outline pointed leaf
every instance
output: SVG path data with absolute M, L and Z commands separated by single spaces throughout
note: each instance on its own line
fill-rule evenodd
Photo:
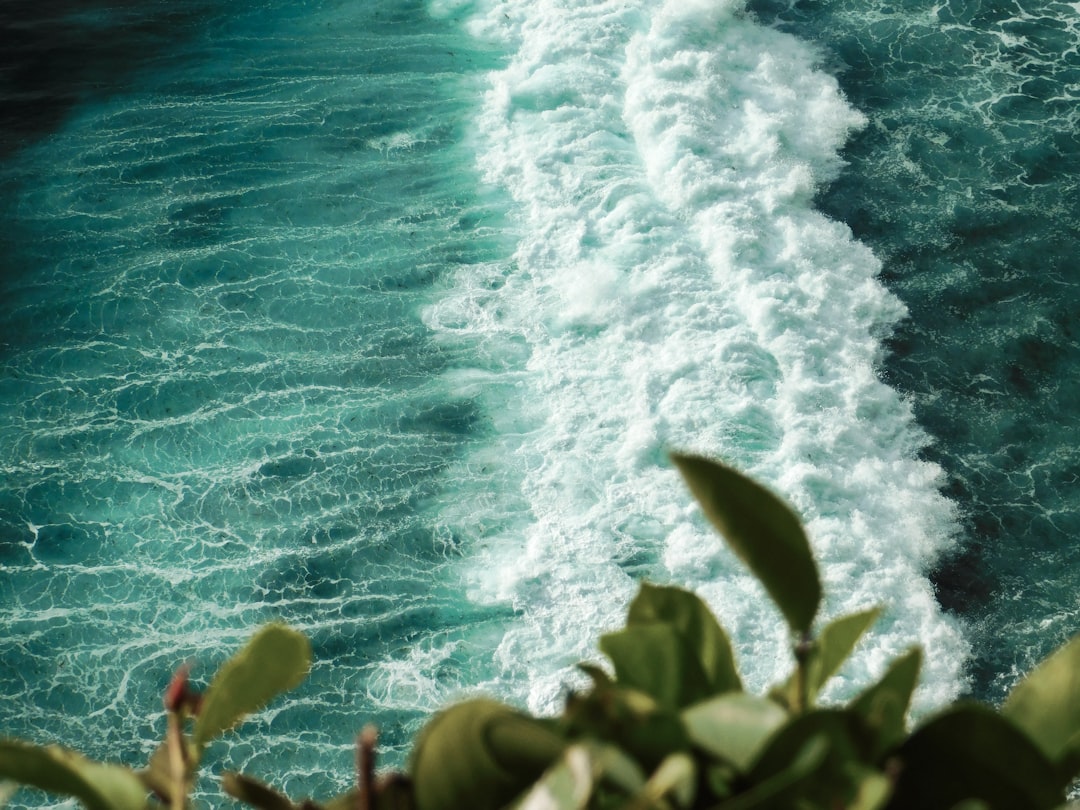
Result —
M 603 781 L 627 796 L 639 793 L 645 786 L 644 776 L 635 762 L 613 746 L 586 742 L 573 745 L 567 749 L 515 806 L 516 810 L 580 810 L 586 807 L 597 786 Z
M 605 688 L 610 687 L 613 683 L 611 676 L 603 669 L 600 666 L 584 662 L 577 663 L 577 669 L 589 676 L 593 683 L 594 688 Z
M 829 787 L 836 788 L 847 775 L 846 770 L 849 765 L 860 762 L 870 764 L 864 750 L 865 734 L 860 718 L 850 712 L 837 709 L 820 709 L 794 716 L 769 739 L 751 769 L 750 779 L 759 781 L 785 769 L 801 749 L 812 739 L 825 739 L 828 744 L 828 770 L 833 783 Z
M 694 761 L 686 752 L 675 752 L 664 759 L 650 777 L 642 792 L 647 801 L 645 806 L 653 807 L 663 799 L 670 796 L 678 807 L 688 807 L 692 805 L 696 793 L 697 769 Z
M 575 746 L 568 750 L 560 760 L 538 780 L 516 807 L 520 810 L 582 810 L 587 806 L 595 787 L 596 773 L 583 748 Z
M 724 810 L 775 810 L 798 807 L 794 799 L 802 796 L 804 785 L 815 780 L 826 761 L 828 753 L 828 741 L 822 737 L 815 737 L 806 741 L 790 760 L 787 766 L 743 792 L 725 801 L 720 807 Z
M 916 687 L 921 664 L 922 654 L 920 648 L 913 648 L 892 663 L 879 681 L 856 697 L 850 704 L 851 710 L 863 717 L 869 727 L 875 734 L 877 739 L 872 757 L 876 760 L 904 739 L 906 731 L 906 718 L 912 695 Z
M 794 716 L 771 737 L 750 770 L 748 778 L 751 783 L 770 781 L 784 772 L 807 745 L 816 740 L 825 744 L 825 755 L 813 772 L 800 784 L 798 796 L 806 807 L 848 807 L 858 794 L 863 777 L 871 763 L 866 752 L 867 735 L 860 717 L 851 712 L 835 709 L 819 709 Z M 786 800 L 782 807 L 796 806 L 797 802 Z
M 1058 761 L 1080 751 L 1080 636 L 1079 634 L 1045 660 L 1013 689 L 1002 708 L 1002 714 L 1027 733 L 1052 761 Z
M 295 687 L 305 678 L 311 663 L 311 649 L 308 640 L 300 633 L 280 624 L 271 624 L 261 629 L 244 648 L 222 666 L 206 691 L 193 733 L 193 742 L 201 749 L 209 740 L 234 726 L 245 716 L 262 708 L 280 693 Z
M 956 704 L 917 729 L 894 753 L 901 765 L 893 799 L 896 807 L 917 807 L 926 810 L 949 810 L 964 799 L 982 800 L 993 807 L 1050 810 L 1064 801 L 1064 785 L 1052 764 L 1026 734 L 996 712 L 980 704 Z
M 802 711 L 798 693 L 797 668 L 788 677 L 784 682 L 773 686 L 767 691 L 767 697 L 788 712 Z M 808 709 L 813 707 L 807 705 Z
M 689 737 L 698 746 L 710 754 L 732 764 L 741 772 L 746 772 L 758 757 L 769 739 L 788 719 L 788 714 L 773 702 L 765 698 L 740 692 L 726 694 L 695 705 L 684 711 L 681 715 Z
M 136 771 L 136 774 L 147 790 L 151 792 L 164 803 L 171 804 L 178 789 L 185 798 L 190 791 L 197 772 L 198 751 L 188 741 L 187 764 L 187 772 L 178 785 L 173 774 L 168 741 L 163 741 L 153 752 L 146 768 Z
M 881 810 L 885 807 L 892 795 L 892 783 L 890 779 L 878 771 L 865 768 L 858 780 L 858 786 L 856 795 L 845 810 Z
M 811 706 L 825 684 L 837 671 L 851 653 L 860 638 L 881 613 L 880 607 L 837 618 L 825 626 L 811 647 L 806 663 L 806 669 L 808 681 L 806 693 Z M 800 705 L 798 693 L 798 673 L 796 670 L 785 683 L 774 688 L 773 696 L 789 707 Z
M 583 746 L 588 750 L 598 776 L 607 784 L 613 788 L 628 795 L 632 795 L 644 789 L 645 783 L 645 776 L 637 762 L 622 751 L 619 747 L 605 744 L 587 743 Z
M 0 778 L 10 779 L 22 784 L 77 798 L 90 810 L 140 810 L 146 806 L 148 792 L 134 772 L 125 767 L 94 762 L 75 752 L 56 746 L 43 747 L 13 740 L 1 740 L 0 745 Z
M 163 742 L 155 750 L 149 760 L 147 767 L 136 772 L 145 788 L 167 804 L 172 804 L 173 783 L 167 743 Z
M 807 538 L 798 517 L 780 498 L 745 476 L 726 466 L 695 456 L 673 454 L 672 458 L 707 517 L 760 581 L 793 630 L 801 634 L 809 631 L 821 600 L 820 580 Z
M 641 624 L 631 625 L 623 630 L 601 636 L 599 643 L 600 648 L 613 662 L 617 684 L 646 692 L 667 708 L 679 708 L 706 698 L 710 693 L 709 683 L 697 655 L 667 623 Z
M 682 723 L 673 710 L 663 707 L 651 696 L 639 690 L 609 684 L 584 694 L 571 693 L 568 697 L 562 723 L 566 736 L 574 739 L 590 738 L 615 744 L 647 769 L 653 768 L 672 751 L 688 748 L 689 741 Z
M 839 669 L 849 656 L 859 640 L 868 628 L 875 622 L 882 612 L 880 608 L 874 608 L 837 618 L 823 628 L 815 646 L 810 669 L 810 689 L 812 694 L 819 692 L 824 685 Z
M 711 692 L 715 694 L 731 690 L 741 690 L 742 686 L 735 664 L 731 645 L 727 635 L 707 605 L 694 593 L 675 587 L 664 587 L 642 582 L 638 595 L 630 605 L 627 626 L 660 622 L 668 623 L 680 634 L 690 649 L 694 650 L 709 683 Z

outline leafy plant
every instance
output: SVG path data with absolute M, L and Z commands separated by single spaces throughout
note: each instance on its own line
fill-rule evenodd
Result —
M 813 634 L 821 599 L 820 579 L 803 528 L 792 510 L 769 491 L 730 468 L 696 456 L 675 455 L 675 463 L 709 519 L 764 586 L 792 633 L 792 675 L 760 696 L 744 691 L 729 639 L 707 606 L 697 596 L 677 588 L 644 584 L 630 606 L 625 628 L 599 639 L 611 668 L 582 663 L 592 687 L 568 696 L 562 716 L 538 719 L 491 699 L 470 699 L 434 715 L 417 738 L 407 774 L 375 775 L 375 732 L 365 729 L 358 744 L 357 786 L 328 802 L 294 801 L 248 776 L 226 773 L 222 782 L 226 793 L 261 810 L 477 810 L 690 809 L 743 810 L 902 810 L 1049 810 L 1065 806 L 1067 789 L 1080 772 L 1080 636 L 1073 639 L 1016 686 L 1000 711 L 969 701 L 948 706 L 909 733 L 906 720 L 922 657 L 916 648 L 895 659 L 882 676 L 843 706 L 819 706 L 818 695 L 880 613 L 873 609 L 835 619 Z M 305 677 L 311 652 L 303 636 L 278 624 L 263 629 L 221 669 L 203 696 L 192 692 L 182 667 L 166 692 L 167 737 L 143 771 L 93 762 L 63 748 L 0 740 L 0 777 L 75 797 L 91 810 L 135 810 L 157 802 L 184 809 L 207 743 Z

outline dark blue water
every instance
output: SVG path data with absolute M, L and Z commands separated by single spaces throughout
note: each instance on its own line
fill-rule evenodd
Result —
M 588 655 L 644 577 L 696 587 L 730 625 L 748 682 L 759 688 L 784 674 L 785 635 L 760 590 L 710 535 L 664 456 L 674 446 L 714 454 L 753 472 L 789 497 L 807 520 L 836 612 L 883 601 L 887 615 L 835 687 L 838 694 L 880 671 L 888 657 L 919 639 L 929 648 L 920 711 L 967 691 L 992 700 L 1078 624 L 1074 551 L 1075 312 L 1075 10 L 1071 7 L 753 5 L 751 14 L 711 2 L 421 2 L 210 0 L 204 3 L 10 4 L 0 16 L 9 47 L 1 64 L 0 270 L 0 733 L 70 743 L 96 756 L 142 763 L 163 729 L 159 695 L 176 664 L 191 659 L 202 679 L 261 622 L 280 617 L 312 635 L 317 660 L 309 683 L 216 749 L 217 761 L 319 796 L 349 785 L 354 731 L 374 719 L 392 764 L 430 711 L 462 692 L 485 690 L 543 712 L 557 707 L 575 660 Z
M 883 378 L 913 398 L 919 421 L 936 439 L 923 453 L 948 471 L 947 494 L 962 506 L 963 542 L 935 572 L 940 601 L 965 619 L 974 647 L 972 690 L 980 697 L 999 700 L 1018 676 L 1080 629 L 1080 465 L 1080 389 L 1075 371 L 1080 367 L 1080 142 L 1077 101 L 1080 96 L 1080 20 L 1073 5 L 1049 2 L 911 3 L 875 8 L 810 3 L 780 10 L 759 6 L 762 17 L 822 45 L 852 103 L 869 116 L 870 124 L 844 151 L 852 167 L 819 198 L 822 209 L 846 222 L 884 261 L 883 277 L 912 313 L 891 340 Z

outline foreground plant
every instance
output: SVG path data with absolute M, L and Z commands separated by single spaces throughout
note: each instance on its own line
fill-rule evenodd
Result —
M 374 775 L 374 732 L 365 730 L 358 745 L 357 787 L 327 802 L 295 802 L 248 776 L 226 773 L 222 785 L 228 794 L 261 810 L 407 810 L 579 810 L 583 808 L 762 810 L 900 810 L 1049 810 L 1065 806 L 1067 789 L 1080 772 L 1080 636 L 1073 639 L 1017 685 L 999 712 L 972 701 L 952 704 L 908 732 L 907 715 L 922 659 L 917 648 L 894 660 L 881 677 L 843 706 L 818 706 L 819 694 L 881 611 L 872 609 L 835 619 L 813 633 L 822 597 L 819 576 L 802 525 L 790 508 L 764 488 L 731 469 L 700 457 L 676 455 L 673 459 L 705 513 L 776 603 L 792 634 L 792 675 L 762 696 L 744 692 L 728 636 L 699 597 L 677 588 L 644 584 L 630 606 L 625 628 L 599 639 L 612 671 L 593 664 L 579 665 L 592 682 L 590 689 L 569 695 L 560 718 L 535 718 L 489 698 L 468 700 L 435 715 L 418 736 L 407 774 Z M 0 740 L 0 777 L 75 797 L 92 810 L 137 810 L 155 802 L 184 809 L 206 744 L 303 678 L 311 662 L 305 637 L 278 624 L 266 627 L 217 674 L 204 695 L 192 693 L 182 668 L 166 692 L 167 738 L 142 771 L 93 762 L 65 749 Z

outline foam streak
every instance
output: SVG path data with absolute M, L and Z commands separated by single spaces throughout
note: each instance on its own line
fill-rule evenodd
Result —
M 935 604 L 925 567 L 951 539 L 955 515 L 937 491 L 941 472 L 915 456 L 926 439 L 914 424 L 909 406 L 875 377 L 882 338 L 905 311 L 875 280 L 879 262 L 839 224 L 812 210 L 813 192 L 842 168 L 837 152 L 861 121 L 804 43 L 751 22 L 736 7 L 713 3 L 507 1 L 476 11 L 470 24 L 479 35 L 501 37 L 514 52 L 506 69 L 495 72 L 477 123 L 479 162 L 486 178 L 514 197 L 518 246 L 493 293 L 490 269 L 462 271 L 426 320 L 450 340 L 501 341 L 528 349 L 513 391 L 499 388 L 497 409 L 516 430 L 489 454 L 506 468 L 529 517 L 492 531 L 476 531 L 476 512 L 447 518 L 475 538 L 478 551 L 469 564 L 474 600 L 512 603 L 523 621 L 508 631 L 498 651 L 505 683 L 534 685 L 526 698 L 535 710 L 553 708 L 567 671 L 557 667 L 590 652 L 596 631 L 616 624 L 639 576 L 695 586 L 732 627 L 751 682 L 758 687 L 783 674 L 786 641 L 760 591 L 708 533 L 663 456 L 667 448 L 686 448 L 727 459 L 778 487 L 807 519 L 835 612 L 884 601 L 889 613 L 849 673 L 862 679 L 881 669 L 887 657 L 920 638 L 928 649 L 928 671 L 920 705 L 936 704 L 957 693 L 965 644 Z

